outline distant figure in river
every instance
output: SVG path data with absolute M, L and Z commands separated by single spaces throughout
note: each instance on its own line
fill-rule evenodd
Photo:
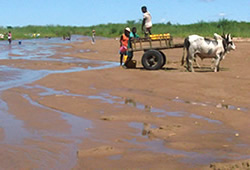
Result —
M 94 30 L 92 30 L 92 44 L 95 44 L 95 37 L 96 31 Z
M 63 36 L 63 40 L 71 40 L 71 36 L 67 36 L 67 38 L 64 34 Z
M 147 7 L 146 6 L 142 6 L 144 7 L 141 7 L 141 12 L 142 10 L 143 16 L 142 26 L 141 28 L 145 35 L 145 37 L 149 37 L 147 36 L 153 34 L 151 33 L 152 23 L 152 19 L 151 14 L 147 11 Z
M 8 36 L 8 40 L 9 44 L 11 44 L 12 38 L 11 30 L 10 32 L 9 30 Z

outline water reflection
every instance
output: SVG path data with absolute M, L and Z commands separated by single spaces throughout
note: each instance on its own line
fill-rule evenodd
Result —
M 33 100 L 26 94 L 21 94 L 23 98 L 29 102 L 29 104 L 42 109 L 49 113 L 60 115 L 58 118 L 64 120 L 69 126 L 69 131 L 55 132 L 44 129 L 29 129 L 25 121 L 17 119 L 9 110 L 8 101 L 3 101 L 0 97 L 0 127 L 3 131 L 3 140 L 0 141 L 1 147 L 8 146 L 7 150 L 11 152 L 18 152 L 23 151 L 30 163 L 35 162 L 37 167 L 49 167 L 53 169 L 71 169 L 76 163 L 76 154 L 78 145 L 89 133 L 85 130 L 92 126 L 92 121 L 55 109 L 43 105 Z M 0 60 L 20 60 L 47 61 L 53 61 L 65 63 L 77 63 L 79 67 L 73 67 L 63 70 L 48 70 L 44 69 L 38 70 L 15 68 L 13 63 L 11 66 L 0 65 L 0 94 L 4 91 L 12 88 L 22 86 L 28 88 L 32 88 L 26 85 L 42 78 L 50 74 L 75 72 L 84 71 L 105 69 L 119 66 L 119 63 L 113 62 L 87 60 L 70 57 L 63 55 L 63 57 L 53 58 L 53 55 L 58 54 L 58 48 L 63 49 L 72 48 L 69 46 L 61 45 L 69 42 L 63 41 L 59 38 L 52 38 L 50 39 L 44 39 L 22 40 L 22 44 L 18 45 L 18 41 L 14 41 L 11 45 L 4 44 L 7 42 L 0 41 Z M 45 96 L 53 93 L 65 95 L 70 92 L 66 89 L 65 92 L 56 92 L 45 87 L 39 86 L 36 88 L 42 88 L 48 92 L 41 93 L 41 96 Z M 79 36 L 73 37 L 72 36 L 72 41 L 82 41 Z M 54 126 L 54 120 L 48 120 L 47 124 Z M 84 64 L 96 65 L 85 68 L 81 67 Z M 61 151 L 55 152 L 50 148 L 61 148 Z M 32 141 L 32 145 L 27 144 L 28 141 Z M 44 147 L 40 144 L 42 143 L 49 146 Z M 88 50 L 87 50 L 82 52 L 93 52 Z M 34 118 L 34 122 L 38 119 Z M 62 141 L 68 141 L 65 143 Z M 13 159 L 15 161 L 14 156 Z
M 183 103 L 190 104 L 200 106 L 205 106 L 203 107 L 211 106 L 222 109 L 235 110 L 240 111 L 244 111 L 244 112 L 248 111 L 248 109 L 243 107 L 237 106 L 236 106 L 229 104 L 221 103 L 215 104 L 208 102 L 203 102 L 205 103 L 199 102 L 190 101 L 179 99 L 181 98 L 177 97 L 171 101 L 174 101 L 179 103 Z
M 125 99 L 124 103 L 131 106 L 141 110 L 145 110 L 143 111 L 154 113 L 158 113 L 157 117 L 163 117 L 167 115 L 168 116 L 172 116 L 179 117 L 184 116 L 185 113 L 181 112 L 182 111 L 178 112 L 169 112 L 163 109 L 153 107 L 153 106 L 141 104 L 142 103 L 137 102 L 134 100 L 130 98 L 125 98 Z M 163 114 L 165 115 L 162 115 Z
M 105 92 L 102 92 L 97 95 L 74 94 L 68 90 L 60 91 L 54 90 L 56 89 L 48 88 L 43 86 L 35 85 L 34 87 L 28 86 L 23 86 L 26 88 L 39 88 L 44 90 L 44 92 L 39 93 L 40 96 L 59 95 L 69 96 L 80 97 L 86 98 L 92 100 L 98 100 L 104 103 L 112 104 L 115 108 L 115 106 L 127 105 L 143 111 L 151 113 L 155 113 L 157 117 L 163 117 L 167 116 L 180 117 L 187 116 L 191 118 L 197 119 L 204 120 L 210 123 L 222 124 L 222 122 L 218 120 L 214 120 L 200 115 L 197 115 L 193 113 L 188 113 L 180 111 L 174 112 L 169 112 L 163 109 L 159 108 L 157 108 L 137 102 L 134 100 L 130 98 L 124 98 L 117 96 L 115 96 Z
M 60 114 L 62 118 L 63 119 L 67 121 L 70 126 L 71 124 L 71 133 L 68 135 L 75 137 L 82 136 L 86 136 L 87 132 L 86 133 L 86 129 L 91 128 L 92 124 L 90 120 L 85 119 L 81 117 L 75 116 L 72 114 L 61 111 L 48 107 L 37 102 L 31 99 L 28 95 L 24 94 L 22 95 L 26 100 L 30 101 L 28 102 L 34 106 L 38 107 L 55 112 Z M 65 136 L 65 134 L 62 135 Z M 58 133 L 57 135 L 59 135 Z
M 150 151 L 158 153 L 163 153 L 169 155 L 177 156 L 177 155 L 181 156 L 180 161 L 186 163 L 196 165 L 207 165 L 213 162 L 219 162 L 224 160 L 226 160 L 250 159 L 250 155 L 243 155 L 239 153 L 233 152 L 228 153 L 227 151 L 219 150 L 206 150 L 206 149 L 198 151 L 187 151 L 179 149 L 173 149 L 169 147 L 168 148 L 168 143 L 166 140 L 158 139 L 151 140 L 151 138 L 147 136 L 150 128 L 154 128 L 153 126 L 147 123 L 143 123 L 131 122 L 130 121 L 129 126 L 140 130 L 142 132 L 135 135 L 137 136 L 133 138 L 125 141 L 130 143 L 136 145 L 140 146 L 141 149 L 136 149 L 139 150 L 145 151 Z M 141 137 L 145 137 L 145 136 L 150 139 L 145 141 L 143 140 L 139 140 L 136 138 Z M 245 145 L 242 146 L 245 147 Z
M 146 122 L 142 123 L 134 122 L 130 122 L 128 125 L 133 128 L 139 129 L 142 131 L 138 134 L 136 135 L 138 136 L 142 136 L 150 138 L 149 137 L 150 129 L 158 128 L 154 125 L 149 124 L 151 123 L 144 123 Z
M 119 154 L 118 155 L 114 155 L 107 157 L 111 160 L 120 160 L 122 157 L 123 156 Z
M 177 117 L 190 116 L 188 117 L 193 118 L 208 121 L 210 123 L 222 124 L 222 122 L 218 120 L 214 120 L 203 116 L 192 113 L 191 114 L 184 112 L 180 111 L 174 112 L 170 112 L 163 109 L 153 107 L 148 105 L 144 105 L 140 103 L 136 102 L 133 100 L 129 98 L 126 98 L 125 100 L 125 104 L 132 106 L 138 109 L 143 110 L 147 112 L 156 113 L 158 113 L 157 117 L 161 117 L 170 116 Z
M 23 69 L 5 66 L 0 66 L 0 75 L 2 75 L 0 79 L 0 91 L 6 90 L 11 88 L 20 86 L 26 84 L 31 83 L 35 81 L 45 77 L 50 74 L 61 73 L 67 73 L 83 71 L 96 70 L 110 68 L 118 66 L 118 63 L 110 62 L 103 62 L 104 65 L 94 67 L 90 67 L 90 66 L 86 68 L 80 67 L 75 67 L 63 70 L 44 70 L 46 69 L 41 70 L 37 70 Z
M 0 127 L 3 128 L 4 134 L 4 140 L 0 142 L 0 143 L 9 144 L 18 144 L 23 143 L 24 139 L 32 136 L 35 137 L 29 131 L 24 128 L 24 122 L 15 118 L 14 116 L 8 113 L 8 104 L 1 99 L 0 100 Z

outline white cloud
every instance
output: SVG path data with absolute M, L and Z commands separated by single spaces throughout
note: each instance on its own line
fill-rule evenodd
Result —
M 163 18 L 161 20 L 160 18 L 160 23 L 163 23 L 167 21 L 165 20 L 167 19 Z
M 227 14 L 222 12 L 218 14 L 220 17 L 225 17 L 226 15 Z

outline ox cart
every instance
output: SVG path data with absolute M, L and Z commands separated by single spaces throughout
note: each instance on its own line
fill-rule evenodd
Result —
M 131 41 L 131 45 L 132 47 L 128 49 L 129 52 L 133 52 L 144 51 L 144 53 L 141 59 L 141 62 L 144 68 L 148 70 L 154 70 L 161 69 L 166 63 L 166 55 L 161 51 L 163 50 L 176 48 L 180 48 L 184 47 L 184 44 L 174 44 L 173 41 L 173 37 L 168 33 L 166 34 L 158 34 L 150 35 L 150 37 L 144 38 L 132 38 Z

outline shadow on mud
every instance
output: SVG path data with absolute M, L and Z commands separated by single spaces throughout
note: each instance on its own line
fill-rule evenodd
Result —
M 199 67 L 201 68 L 197 67 L 194 67 L 195 71 L 195 72 L 199 73 L 210 72 L 214 72 L 214 70 L 210 67 Z M 227 68 L 221 68 L 220 67 L 219 72 L 225 71 L 229 71 L 231 69 Z
M 203 73 L 210 72 L 214 72 L 214 70 L 210 67 L 194 67 L 196 73 Z M 178 68 L 168 67 L 164 67 L 158 70 L 169 71 L 176 71 L 180 70 L 178 71 L 183 72 L 183 69 L 184 69 L 184 72 L 189 72 L 189 71 L 185 69 L 187 68 L 181 68 L 182 69 Z M 154 71 L 158 71 L 156 70 L 148 70 L 143 67 L 138 67 L 134 68 L 124 68 L 126 69 L 135 70 L 139 70 Z M 231 69 L 227 68 L 220 68 L 219 72 L 225 71 L 229 71 Z

